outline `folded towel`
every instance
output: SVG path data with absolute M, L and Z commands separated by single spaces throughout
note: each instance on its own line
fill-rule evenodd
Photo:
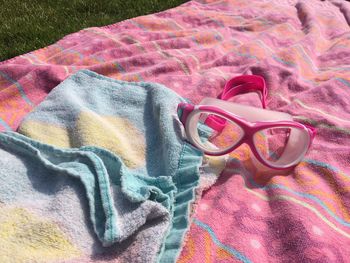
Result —
M 179 254 L 185 232 L 188 228 L 191 206 L 196 196 L 195 191 L 199 183 L 199 168 L 202 162 L 202 154 L 183 140 L 183 129 L 176 112 L 177 104 L 185 100 L 174 92 L 160 85 L 152 83 L 132 83 L 113 80 L 84 69 L 59 84 L 36 109 L 26 117 L 18 130 L 26 136 L 11 132 L 0 134 L 0 203 L 0 210 L 7 211 L 9 217 L 0 217 L 0 221 L 19 231 L 19 235 L 4 238 L 9 230 L 0 228 L 0 242 L 5 245 L 5 253 L 0 251 L 0 258 L 6 261 L 18 246 L 37 251 L 14 256 L 21 262 L 36 261 L 40 262 L 69 260 L 82 262 L 101 259 L 116 258 L 122 262 L 174 262 Z M 16 223 L 10 220 L 17 218 Z

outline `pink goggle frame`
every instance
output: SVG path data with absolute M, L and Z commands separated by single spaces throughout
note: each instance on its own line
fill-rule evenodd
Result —
M 266 103 L 267 91 L 264 79 L 262 77 L 254 75 L 245 75 L 236 77 L 227 82 L 222 93 L 217 97 L 220 99 L 206 98 L 198 105 L 194 105 L 187 103 L 180 103 L 177 108 L 181 113 L 181 121 L 185 127 L 187 138 L 192 144 L 204 152 L 205 154 L 217 156 L 226 154 L 234 150 L 244 143 L 248 145 L 258 161 L 267 167 L 280 170 L 288 169 L 298 164 L 307 152 L 311 145 L 316 133 L 316 129 L 310 126 L 293 121 L 291 116 L 285 113 L 274 111 L 266 110 Z M 279 130 L 288 128 L 289 132 L 285 147 L 278 160 L 271 160 L 257 147 L 259 134 L 266 131 Z M 240 135 L 233 140 L 231 145 L 223 148 L 207 147 L 208 143 L 204 143 L 198 132 L 198 123 L 204 124 L 217 134 L 222 133 L 225 128 L 229 125 L 237 127 L 239 131 Z M 234 103 L 225 101 L 237 95 L 256 91 L 260 96 L 263 109 Z

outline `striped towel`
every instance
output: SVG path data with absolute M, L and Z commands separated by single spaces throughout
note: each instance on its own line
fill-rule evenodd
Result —
M 50 46 L 0 63 L 0 124 L 2 130 L 13 130 L 17 128 L 23 117 L 45 98 L 48 92 L 66 78 L 80 69 L 88 69 L 112 78 L 129 81 L 149 81 L 161 83 L 194 102 L 199 102 L 204 96 L 217 96 L 228 78 L 243 74 L 254 74 L 263 76 L 267 80 L 269 108 L 290 113 L 299 121 L 312 124 L 319 129 L 311 150 L 304 160 L 288 175 L 271 175 L 261 174 L 252 167 L 248 150 L 243 147 L 232 153 L 231 158 L 216 184 L 206 193 L 200 203 L 179 262 L 291 262 L 346 262 L 350 257 L 350 196 L 350 150 L 350 75 L 349 71 L 350 53 L 350 8 L 348 2 L 339 0 L 251 0 L 199 0 L 188 2 L 176 8 L 159 13 L 135 18 L 101 28 L 88 28 L 70 35 Z

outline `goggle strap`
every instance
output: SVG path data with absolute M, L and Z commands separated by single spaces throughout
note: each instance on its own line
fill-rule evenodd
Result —
M 241 76 L 235 77 L 231 79 L 226 83 L 222 92 L 218 97 L 218 99 L 227 100 L 237 95 L 253 92 L 257 92 L 260 97 L 261 102 L 264 109 L 266 108 L 267 89 L 264 78 L 260 76 L 256 75 L 243 75 Z M 224 128 L 226 124 L 226 120 L 222 118 L 215 116 L 210 116 L 206 119 L 205 124 L 220 133 Z
M 263 108 L 266 108 L 267 89 L 266 86 L 264 78 L 260 76 L 256 75 L 243 75 L 241 76 L 235 77 L 231 79 L 226 83 L 222 92 L 218 97 L 218 98 L 223 100 L 227 100 L 237 95 L 253 92 L 257 92 L 260 96 L 261 103 Z

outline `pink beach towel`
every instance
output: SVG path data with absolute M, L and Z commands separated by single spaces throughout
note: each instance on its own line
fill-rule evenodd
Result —
M 50 46 L 0 63 L 0 130 L 15 130 L 24 116 L 46 97 L 50 90 L 77 70 L 85 68 L 113 78 L 129 81 L 153 81 L 161 83 L 197 103 L 204 97 L 218 95 L 227 79 L 242 74 L 254 74 L 263 76 L 268 83 L 268 108 L 291 113 L 297 120 L 316 126 L 318 132 L 311 150 L 303 161 L 289 174 L 263 174 L 252 166 L 248 149 L 243 147 L 232 153 L 223 172 L 215 185 L 205 193 L 200 203 L 179 262 L 350 262 L 350 66 L 350 4 L 344 1 L 294 0 L 228 0 L 208 1 L 191 1 L 173 9 L 156 14 L 139 17 L 101 28 L 88 28 L 70 35 Z

